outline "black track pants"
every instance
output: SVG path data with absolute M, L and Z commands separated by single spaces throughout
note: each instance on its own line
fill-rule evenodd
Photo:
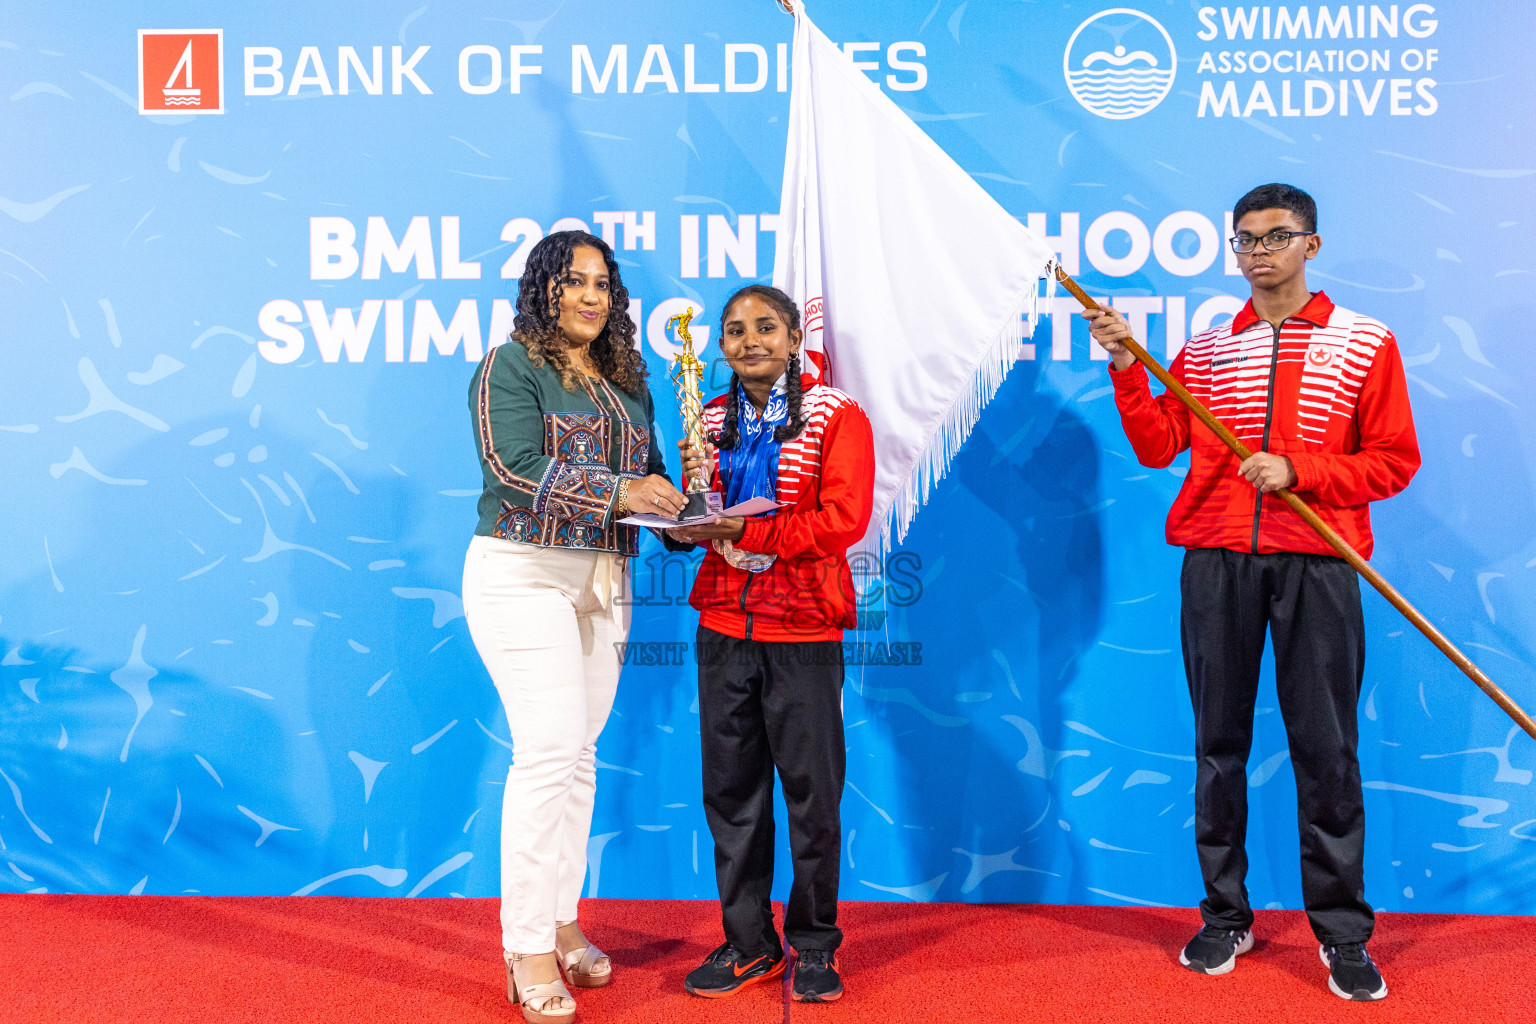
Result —
M 837 949 L 843 937 L 836 924 L 841 842 L 839 805 L 845 779 L 845 753 L 841 698 L 843 675 L 842 645 L 837 641 L 788 643 L 736 639 L 700 626 L 697 635 L 704 805 L 715 846 L 715 863 L 726 939 L 748 955 L 776 954 L 779 948 L 770 906 L 774 853 L 773 772 L 777 768 L 787 807 L 794 880 L 785 913 L 785 937 L 794 949 Z
M 1316 936 L 1326 945 L 1365 941 L 1373 934 L 1374 915 L 1363 894 L 1364 810 L 1357 754 L 1357 709 L 1364 664 L 1364 629 L 1357 574 L 1347 563 L 1333 557 L 1288 553 L 1255 555 L 1221 549 L 1188 550 L 1181 575 L 1183 651 L 1196 728 L 1196 844 L 1207 894 L 1200 907 L 1206 924 L 1244 930 L 1254 921 L 1246 890 L 1247 764 L 1251 746 L 1255 700 L 1267 627 L 1274 647 L 1278 695 L 1296 779 L 1303 901 Z

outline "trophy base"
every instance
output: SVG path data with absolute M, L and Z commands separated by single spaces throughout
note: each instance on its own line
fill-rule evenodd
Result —
M 712 491 L 697 491 L 686 493 L 687 503 L 678 520 L 682 523 L 718 515 L 723 509 L 723 497 L 720 493 Z

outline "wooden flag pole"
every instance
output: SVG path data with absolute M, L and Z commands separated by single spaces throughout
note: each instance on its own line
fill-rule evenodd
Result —
M 1273 492 L 1292 509 L 1344 559 L 1497 704 L 1528 734 L 1536 739 L 1536 722 L 1415 608 L 1301 498 L 1286 487 Z M 1122 343 L 1183 405 L 1243 461 L 1254 453 L 1222 423 L 1134 339 L 1127 337 Z M 1058 266 L 1055 271 L 1056 278 L 1087 310 L 1098 310 L 1103 308 Z

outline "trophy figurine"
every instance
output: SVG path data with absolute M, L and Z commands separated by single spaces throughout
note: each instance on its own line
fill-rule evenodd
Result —
M 690 305 L 685 313 L 670 318 L 665 325 L 669 330 L 676 323 L 676 334 L 682 345 L 672 377 L 687 438 L 691 446 L 701 454 L 707 451 L 702 412 L 702 397 L 700 384 L 705 366 L 694 353 L 689 327 L 694 311 Z M 711 490 L 702 469 L 687 476 L 685 490 L 687 505 L 679 517 L 679 523 L 719 514 L 723 507 L 722 495 Z

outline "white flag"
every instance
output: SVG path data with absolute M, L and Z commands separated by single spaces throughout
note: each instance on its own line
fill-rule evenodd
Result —
M 867 411 L 873 427 L 877 463 L 871 528 L 861 547 L 883 553 L 890 547 L 893 526 L 898 543 L 1017 357 L 1036 320 L 1039 278 L 1047 274 L 1055 252 L 1007 212 L 862 73 L 805 15 L 803 2 L 796 4 L 792 93 L 773 283 L 801 304 L 806 371 L 851 395 Z

